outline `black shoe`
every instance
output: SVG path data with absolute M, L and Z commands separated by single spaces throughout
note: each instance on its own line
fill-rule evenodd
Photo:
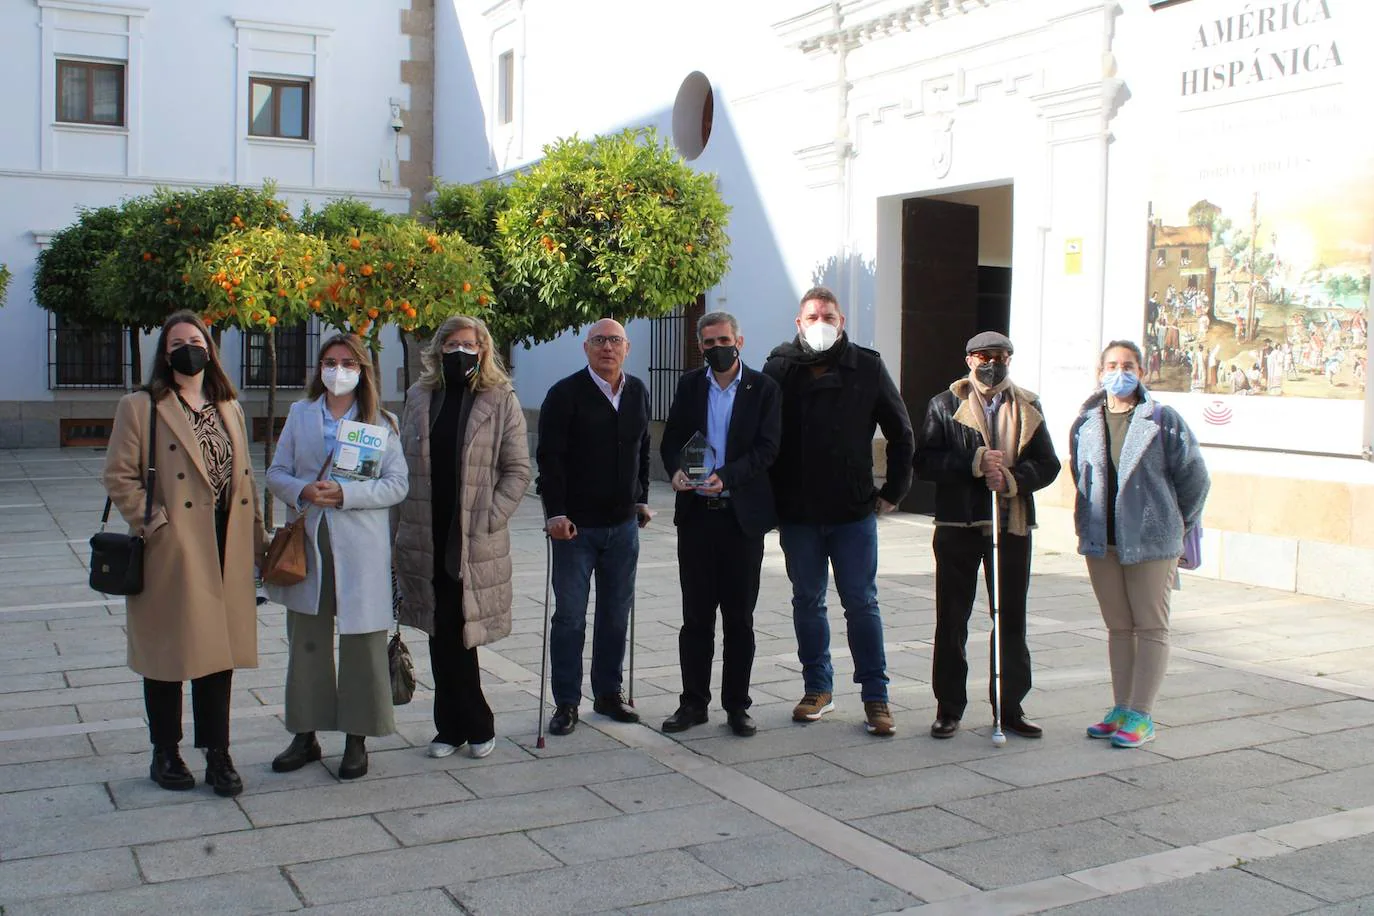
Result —
M 283 773 L 298 770 L 309 762 L 319 761 L 322 756 L 321 749 L 314 732 L 295 734 L 288 748 L 274 758 L 271 767 L 274 772 Z
M 1036 723 L 1021 716 L 1003 721 L 1002 725 L 1004 730 L 1025 738 L 1033 739 L 1042 737 L 1043 729 Z
M 365 744 L 365 736 L 347 735 L 344 753 L 338 771 L 338 778 L 343 779 L 356 779 L 368 773 L 368 757 Z
M 745 737 L 751 737 L 756 734 L 757 729 L 750 715 L 744 710 L 732 710 L 727 712 L 728 723 L 731 730 L 736 736 Z
M 180 755 L 178 746 L 174 745 L 154 746 L 153 758 L 150 768 L 150 778 L 164 789 L 176 791 L 189 790 L 195 786 L 194 777 Z
M 938 739 L 945 739 L 952 738 L 956 733 L 960 726 L 960 719 L 942 714 L 937 714 L 937 717 L 931 728 L 931 736 Z
M 662 725 L 662 731 L 666 733 L 675 733 L 682 732 L 696 725 L 708 723 L 708 715 L 706 711 L 683 705 L 679 707 L 675 713 L 665 720 Z
M 593 707 L 594 711 L 621 723 L 636 723 L 640 721 L 639 715 L 625 700 L 622 694 L 614 694 L 595 698 Z
M 559 704 L 556 708 L 554 713 L 550 720 L 548 728 L 551 735 L 564 736 L 572 733 L 579 719 L 578 708 L 572 705 L 563 705 Z
M 206 749 L 207 767 L 205 781 L 217 795 L 228 798 L 238 796 L 243 791 L 243 785 L 227 749 Z

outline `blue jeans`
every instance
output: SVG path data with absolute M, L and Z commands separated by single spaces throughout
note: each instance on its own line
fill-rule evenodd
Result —
M 620 693 L 628 623 L 633 605 L 639 546 L 638 523 L 634 519 L 613 527 L 578 527 L 575 539 L 552 541 L 552 583 L 556 604 L 550 627 L 550 652 L 552 692 L 556 704 L 577 707 L 581 697 L 583 652 L 590 584 L 595 572 L 596 596 L 591 675 L 593 697 L 612 696 Z
M 862 701 L 888 701 L 888 690 L 882 624 L 877 598 L 877 535 L 876 514 L 854 522 L 836 525 L 784 524 L 779 529 L 788 575 L 793 587 L 793 614 L 799 659 L 802 665 L 806 692 L 834 692 L 826 600 L 829 572 L 833 565 L 836 588 L 843 606 L 854 667 L 854 681 L 861 685 Z

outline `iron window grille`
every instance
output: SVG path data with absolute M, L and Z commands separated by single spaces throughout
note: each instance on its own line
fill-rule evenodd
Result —
M 288 328 L 280 328 L 275 331 L 277 342 L 277 388 L 302 389 L 309 385 L 314 367 L 312 355 L 319 346 L 319 322 L 313 319 L 306 324 Z M 245 331 L 241 338 L 241 387 L 245 389 L 266 389 L 270 387 L 270 370 L 266 331 Z
M 678 383 L 688 369 L 701 365 L 702 357 L 696 331 L 697 320 L 705 313 L 705 298 L 703 294 L 691 305 L 679 308 L 666 316 L 650 320 L 650 352 L 649 375 L 651 420 L 666 421 Z
M 124 328 L 110 324 L 83 326 L 50 312 L 49 317 L 48 377 L 49 389 L 125 389 L 131 372 L 126 345 L 127 332 Z

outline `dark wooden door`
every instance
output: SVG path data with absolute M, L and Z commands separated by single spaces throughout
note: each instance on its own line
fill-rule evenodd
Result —
M 902 359 L 900 388 L 918 437 L 930 399 L 967 371 L 964 361 L 964 344 L 978 331 L 979 309 L 978 237 L 979 211 L 976 206 L 919 198 L 903 201 L 902 223 L 901 308 Z M 924 513 L 934 512 L 934 485 L 916 480 L 901 508 L 906 511 Z

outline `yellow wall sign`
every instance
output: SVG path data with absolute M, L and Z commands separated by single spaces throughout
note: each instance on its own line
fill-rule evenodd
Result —
M 1066 239 L 1064 245 L 1064 274 L 1069 275 L 1082 275 L 1082 237 Z

